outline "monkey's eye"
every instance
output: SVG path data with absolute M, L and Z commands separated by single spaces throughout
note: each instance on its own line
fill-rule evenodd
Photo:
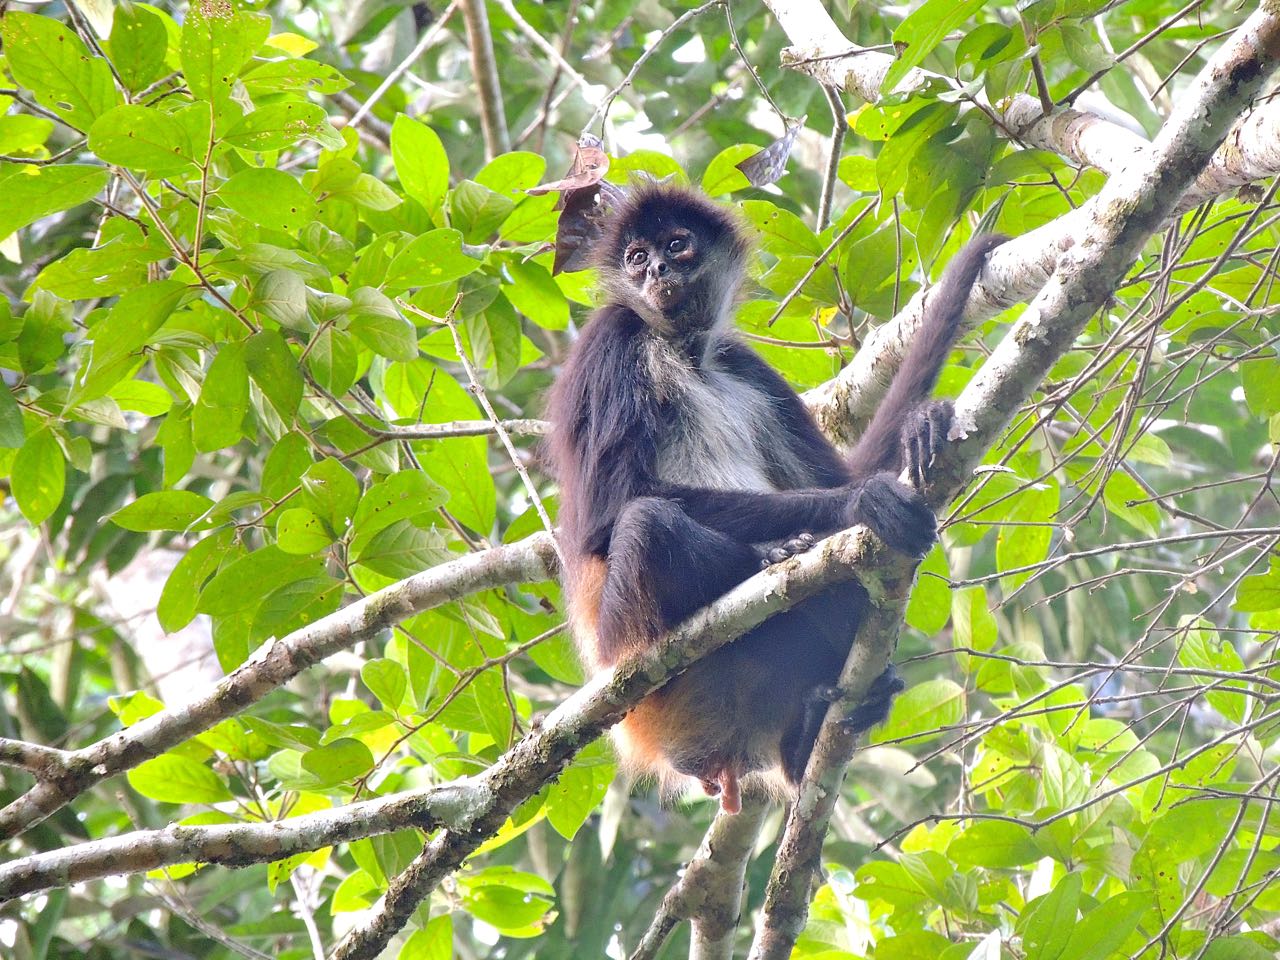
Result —
M 648 259 L 646 251 L 637 249 L 631 252 L 627 255 L 627 262 L 633 265 L 640 265 L 645 263 Z
M 668 253 L 677 254 L 686 250 L 689 246 L 687 240 L 677 237 L 671 240 L 667 246 Z

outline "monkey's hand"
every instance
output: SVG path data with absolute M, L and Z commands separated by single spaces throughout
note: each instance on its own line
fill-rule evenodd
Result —
M 846 511 L 846 520 L 849 525 L 864 523 L 891 548 L 912 557 L 923 557 L 937 540 L 937 520 L 932 509 L 918 490 L 901 482 L 892 474 L 883 471 L 858 484 L 853 485 Z
M 779 563 L 791 557 L 804 552 L 813 547 L 816 541 L 812 533 L 802 532 L 793 537 L 782 541 L 775 541 L 753 545 L 752 549 L 758 554 L 761 568 L 765 569 L 774 564 Z
M 914 486 L 922 490 L 926 483 L 928 470 L 947 442 L 948 433 L 954 416 L 954 406 L 950 400 L 938 400 L 923 404 L 910 414 L 902 428 L 903 463 Z

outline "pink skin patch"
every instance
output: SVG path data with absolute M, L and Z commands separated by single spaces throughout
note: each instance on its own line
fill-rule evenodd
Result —
M 738 814 L 741 809 L 741 792 L 737 773 L 728 768 L 724 768 L 717 775 L 715 779 L 705 779 L 700 781 L 704 792 L 709 796 L 719 796 L 722 811 L 729 814 Z

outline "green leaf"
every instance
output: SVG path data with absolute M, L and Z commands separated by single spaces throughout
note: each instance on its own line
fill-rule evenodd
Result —
M 536 153 L 515 151 L 498 156 L 484 166 L 475 177 L 475 182 L 494 191 L 510 196 L 516 195 L 536 185 L 541 181 L 546 169 L 546 160 Z
M 7 385 L 0 383 L 0 448 L 16 449 L 22 447 L 26 436 L 24 423 L 21 410 L 11 391 Z
M 391 152 L 397 175 L 406 194 L 417 201 L 430 213 L 438 209 L 448 188 L 449 176 L 449 160 L 438 135 L 429 127 L 402 114 L 398 114 L 393 123 L 391 137 Z
M 509 198 L 471 180 L 462 180 L 449 194 L 449 222 L 453 227 L 462 231 L 465 242 L 480 243 L 486 241 L 501 225 L 515 208 L 515 203 Z
M 301 756 L 301 767 L 316 779 L 311 789 L 323 789 L 352 781 L 370 771 L 375 761 L 370 750 L 362 741 L 348 738 L 342 738 L 331 743 L 308 751 Z
M 352 524 L 353 531 L 349 549 L 351 556 L 358 559 L 372 537 L 395 522 L 419 517 L 446 503 L 449 493 L 420 470 L 404 470 L 375 483 L 360 499 Z
M 788 254 L 815 257 L 822 252 L 823 245 L 809 227 L 798 216 L 767 201 L 749 200 L 742 203 L 742 211 L 755 229 L 761 234 L 763 247 L 767 252 L 777 255 Z
M 282 585 L 323 575 L 324 567 L 322 561 L 308 557 L 291 556 L 272 544 L 237 559 L 221 569 L 205 587 L 201 594 L 197 607 L 198 611 L 214 617 L 222 617 L 254 606 L 253 601 L 260 599 Z
M 89 130 L 89 147 L 105 162 L 158 175 L 180 173 L 197 163 L 197 152 L 192 143 L 188 127 L 175 116 L 159 108 L 129 104 L 113 108 L 98 118 Z
M 343 582 L 327 576 L 316 576 L 286 584 L 269 593 L 257 607 L 249 625 L 249 640 L 256 645 L 274 637 L 281 637 L 308 625 L 337 610 L 341 604 L 344 586 Z
M 121 101 L 109 67 L 103 58 L 93 56 L 72 29 L 51 17 L 9 10 L 3 19 L 0 29 L 9 72 L 19 84 L 31 90 L 42 104 L 79 131 L 88 131 L 96 119 Z M 10 233 L 0 228 L 0 237 Z
M 450 960 L 454 957 L 452 919 L 448 913 L 431 919 L 424 928 L 414 932 L 402 947 L 397 960 Z
M 175 754 L 164 754 L 144 762 L 127 773 L 128 783 L 140 794 L 154 800 L 171 803 L 215 803 L 231 800 L 232 795 L 221 777 L 207 766 L 187 757 Z
M 502 931 L 517 931 L 529 927 L 542 919 L 552 905 L 554 890 L 548 883 L 535 875 L 518 871 L 509 866 L 487 867 L 469 877 L 459 879 L 462 907 L 471 915 Z
M 1057 884 L 1051 892 L 1029 903 L 1022 914 L 1018 924 L 1023 933 L 1024 952 L 1029 960 L 1060 960 L 1076 923 L 1082 886 L 1082 875 L 1078 873 L 1067 873 Z
M 873 734 L 873 741 L 880 742 L 908 737 L 919 737 L 918 742 L 938 735 L 940 728 L 958 723 L 963 717 L 965 690 L 952 681 L 947 679 L 933 679 L 910 687 L 895 700 L 888 721 Z
M 198 401 L 192 412 L 192 436 L 196 449 L 201 452 L 208 452 L 234 445 L 243 436 L 242 425 L 249 408 L 249 391 L 245 341 L 223 343 L 206 373 Z
M 362 342 L 379 355 L 398 360 L 412 360 L 418 356 L 418 341 L 417 330 L 411 322 L 403 316 L 392 301 L 374 287 L 360 287 L 351 293 L 352 305 L 349 315 L 349 329 Z
M 302 274 L 290 269 L 272 269 L 260 278 L 254 286 L 246 307 L 260 313 L 286 328 L 309 333 L 313 326 L 308 316 L 306 286 Z
M 1241 674 L 1241 680 L 1226 687 L 1217 687 L 1206 692 L 1205 697 L 1210 706 L 1235 725 L 1243 724 L 1248 711 L 1249 699 L 1242 691 L 1249 689 L 1244 679 L 1245 664 L 1230 640 L 1216 634 L 1211 625 L 1204 621 L 1199 621 L 1196 629 L 1188 630 L 1178 650 L 1178 660 L 1184 667 L 1205 669 L 1220 672 Z M 1197 679 L 1206 683 L 1217 683 L 1218 679 L 1207 676 Z
M 496 300 L 479 313 L 464 317 L 463 324 L 472 355 L 477 363 L 494 371 L 497 384 L 501 386 L 511 379 L 519 370 L 522 337 L 521 322 L 514 309 L 507 300 Z
M 961 868 L 977 866 L 992 869 L 1010 868 L 1035 863 L 1043 856 L 1029 829 L 1019 824 L 1004 821 L 978 820 L 967 826 L 948 846 L 947 855 Z
M 215 572 L 233 546 L 234 530 L 221 530 L 199 541 L 180 558 L 164 584 L 156 609 L 157 620 L 168 634 L 184 628 L 195 616 L 200 592 L 208 578 Z
M 286 425 L 292 425 L 303 396 L 304 383 L 297 361 L 284 338 L 278 331 L 264 330 L 248 338 L 245 348 L 245 361 L 249 376 L 271 403 Z
M 954 630 L 953 642 L 956 647 L 965 647 L 981 651 L 990 650 L 996 643 L 998 634 L 996 621 L 990 610 L 985 589 L 979 585 L 958 590 L 952 596 L 952 614 Z
M 1273 560 L 1270 569 L 1267 573 L 1254 575 L 1244 578 L 1239 585 L 1233 606 L 1239 611 L 1252 613 L 1274 610 L 1280 608 L 1280 561 Z
M 481 261 L 462 253 L 462 234 L 455 229 L 436 229 L 417 237 L 395 256 L 388 267 L 384 285 L 389 292 L 399 293 L 411 287 L 429 286 L 456 280 L 479 269 Z
M 361 678 L 365 685 L 386 709 L 394 712 L 400 709 L 408 688 L 408 679 L 403 666 L 394 660 L 383 658 L 376 658 L 365 663 L 361 669 Z
M 1052 522 L 1059 505 L 1059 492 L 1057 482 L 1047 477 L 1043 482 L 1025 487 L 1014 496 L 1012 505 L 1004 518 L 1018 524 L 1001 526 L 998 531 L 996 549 L 997 568 L 1000 572 L 1032 565 L 1046 559 L 1053 534 Z M 1002 578 L 1001 583 L 1007 594 L 1029 578 L 1035 571 L 1027 571 Z
M 164 75 L 168 41 L 167 31 L 161 18 L 143 6 L 130 0 L 119 0 L 115 7 L 109 39 L 105 43 L 112 62 L 126 87 L 132 91 L 139 91 Z
M 326 113 L 319 105 L 300 100 L 287 100 L 263 106 L 246 115 L 229 129 L 223 139 L 243 149 L 262 152 L 285 149 L 308 139 L 318 139 L 327 123 Z
M 380 574 L 397 579 L 411 576 L 451 558 L 441 533 L 434 528 L 422 529 L 407 521 L 398 521 L 377 532 L 362 545 L 357 562 Z
M 68 395 L 67 405 L 71 406 L 106 395 L 113 387 L 133 371 L 141 361 L 140 351 L 170 317 L 189 291 L 186 285 L 176 280 L 165 280 L 143 285 L 123 294 L 107 316 L 90 327 L 87 337 L 93 346 L 81 378 Z
M 928 0 L 911 12 L 893 32 L 893 40 L 899 56 L 887 72 L 880 86 L 883 93 L 891 93 L 913 68 L 919 65 L 949 33 L 982 7 L 984 0 Z
M 326 529 L 321 519 L 313 512 L 304 508 L 290 508 L 282 513 L 277 524 L 277 545 L 286 553 L 297 555 L 307 555 L 319 552 L 332 544 L 333 538 Z
M 106 185 L 109 174 L 105 167 L 73 164 L 47 166 L 0 166 L 0 195 L 4 201 L 0 206 L 0 239 L 50 214 L 72 208 L 96 196 Z M 27 15 L 10 13 L 5 22 L 14 17 Z
M 946 625 L 951 613 L 951 596 L 948 582 L 950 573 L 945 551 L 939 543 L 932 549 L 920 565 L 918 579 L 909 599 L 905 617 L 907 623 L 927 636 L 934 636 Z
M 435 441 L 426 445 L 422 465 L 432 478 L 443 486 L 450 494 L 450 510 L 457 518 L 477 532 L 489 533 L 496 517 L 496 495 L 492 475 L 488 468 L 487 445 L 483 437 L 467 437 Z
M 567 840 L 572 840 L 580 828 L 603 799 L 613 775 L 613 766 L 574 764 L 566 769 L 548 791 L 545 806 L 548 821 L 557 832 Z
M 11 491 L 23 516 L 32 524 L 38 524 L 49 518 L 61 502 L 64 493 L 66 465 L 60 445 L 50 427 L 42 427 L 28 437 L 18 450 L 13 462 L 10 478 Z
M 109 516 L 110 521 L 125 529 L 141 532 L 161 530 L 186 530 L 214 506 L 214 501 L 204 495 L 188 490 L 166 490 L 145 494 Z
M 179 58 L 185 80 L 193 96 L 213 103 L 216 116 L 220 118 L 227 112 L 241 68 L 268 36 L 271 23 L 266 16 L 243 12 L 231 4 L 207 5 L 196 4 L 189 9 L 183 23 L 179 46 Z M 234 115 L 240 116 L 237 106 Z
M 316 204 L 310 193 L 295 179 L 287 173 L 267 168 L 249 168 L 234 174 L 218 189 L 217 196 L 232 209 L 252 222 L 261 226 L 296 234 L 309 222 L 317 217 Z
M 46 118 L 22 114 L 18 115 L 0 116 L 0 154 L 9 155 L 29 154 L 33 155 L 42 148 L 54 130 L 55 125 L 53 121 Z
M 567 328 L 570 314 L 568 301 L 546 268 L 534 262 L 519 263 L 512 261 L 506 264 L 512 283 L 502 285 L 502 293 L 516 310 L 544 329 L 562 330 Z
M 346 530 L 349 521 L 355 512 L 360 493 L 359 484 L 351 472 L 336 459 L 327 458 L 309 466 L 300 479 L 302 490 L 301 501 L 329 524 L 332 530 L 341 536 Z
M 1107 480 L 1103 493 L 1103 499 L 1109 512 L 1150 537 L 1158 536 L 1161 513 L 1154 502 L 1132 503 L 1134 501 L 1149 500 L 1147 492 L 1127 473 L 1115 471 Z
M 1121 952 L 1122 945 L 1144 920 L 1151 918 L 1153 905 L 1150 893 L 1146 891 L 1133 891 L 1117 894 L 1087 913 L 1071 927 L 1069 940 L 1061 955 L 1061 960 L 1108 960 Z
M 738 144 L 722 150 L 709 164 L 702 178 L 701 184 L 704 192 L 713 197 L 750 187 L 750 182 L 745 174 L 736 165 L 759 152 L 761 148 L 750 144 Z
M 351 82 L 338 70 L 330 65 L 309 60 L 291 59 L 292 60 L 256 61 L 243 76 L 243 82 L 247 91 L 256 99 L 260 95 L 286 92 L 313 93 L 324 95 L 333 95 L 351 86 Z

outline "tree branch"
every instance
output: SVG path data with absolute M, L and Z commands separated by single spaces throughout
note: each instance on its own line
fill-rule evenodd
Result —
M 757 574 L 693 616 L 643 656 L 594 679 L 554 710 L 540 727 L 528 735 L 476 779 L 492 791 L 468 831 L 443 830 L 424 849 L 407 869 L 393 879 L 383 899 L 335 951 L 333 960 L 368 960 L 377 956 L 428 895 L 488 837 L 496 832 L 515 808 L 561 771 L 575 753 L 623 716 L 641 698 L 697 660 L 767 619 L 833 584 L 858 579 L 874 601 L 885 593 L 881 574 L 889 551 L 862 527 L 834 534 L 810 550 Z
M 0 812 L 0 839 L 10 838 L 48 817 L 89 787 L 160 754 L 236 714 L 321 660 L 417 613 L 481 590 L 518 582 L 531 582 L 551 578 L 557 566 L 552 538 L 543 533 L 515 543 L 447 562 L 387 587 L 278 640 L 268 641 L 255 655 L 191 703 L 155 714 L 84 748 L 65 752 L 61 771 L 53 771 Z
M 1186 92 L 1149 150 L 1122 172 L 1112 177 L 1098 194 L 1067 219 L 1078 221 L 1077 241 L 1065 250 L 1053 275 L 957 400 L 956 425 L 963 436 L 947 446 L 935 467 L 927 493 L 934 504 L 945 503 L 963 488 L 975 467 L 1057 359 L 1069 349 L 1090 318 L 1105 305 L 1153 233 L 1158 230 L 1223 141 L 1236 117 L 1249 106 L 1280 58 L 1280 7 L 1267 1 L 1226 42 Z M 784 834 L 750 960 L 781 960 L 788 957 L 807 918 L 810 887 L 840 783 L 853 748 L 852 738 L 841 722 L 843 707 L 834 703 L 824 723 Z M 856 701 L 887 661 L 906 595 L 890 587 L 860 634 L 840 682 L 848 698 Z M 904 566 L 904 558 L 890 557 L 879 575 L 889 579 Z
M 486 159 L 491 159 L 511 149 L 498 73 L 486 8 L 486 0 L 460 0 L 465 23 L 473 75 L 476 86 Z
M 691 960 L 731 960 L 733 944 L 739 924 L 746 869 L 766 815 L 772 806 L 768 801 L 749 795 L 744 797 L 742 810 L 736 815 L 719 812 L 682 876 L 666 895 L 652 923 L 631 955 L 629 960 L 654 960 L 666 939 L 682 920 L 692 920 Z

